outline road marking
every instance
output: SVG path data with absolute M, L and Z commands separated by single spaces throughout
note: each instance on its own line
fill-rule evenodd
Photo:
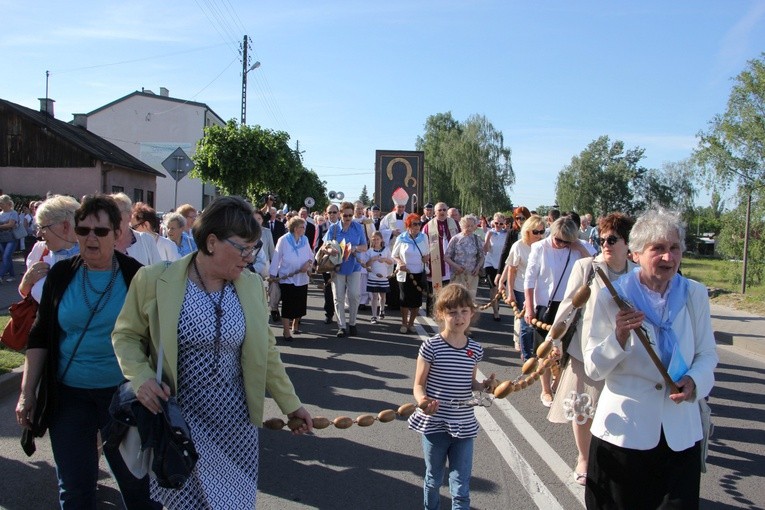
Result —
M 476 415 L 480 424 L 502 456 L 539 508 L 563 508 L 497 423 L 485 408 L 476 407 Z M 571 468 L 507 399 L 495 399 L 493 403 L 510 421 L 556 476 L 584 508 L 584 487 L 574 482 Z M 421 311 L 419 319 L 437 330 L 438 325 Z M 427 333 L 421 325 L 417 323 L 416 330 L 421 337 L 428 337 Z M 479 381 L 487 378 L 479 369 L 476 374 Z

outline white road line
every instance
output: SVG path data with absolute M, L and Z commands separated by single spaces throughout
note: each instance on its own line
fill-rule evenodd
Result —
M 562 508 L 558 502 L 500 427 L 486 409 L 477 406 L 476 414 L 481 425 L 507 463 L 539 508 Z M 495 399 L 493 404 L 509 419 L 523 437 L 584 508 L 584 487 L 574 482 L 572 469 L 508 400 L 504 399 Z M 437 327 L 436 323 L 421 311 L 420 320 L 427 323 L 431 326 Z M 419 335 L 424 338 L 427 334 L 421 325 L 417 324 L 416 328 Z M 486 378 L 479 369 L 477 373 L 477 379 L 482 380 Z M 565 429 L 569 432 L 570 428 Z

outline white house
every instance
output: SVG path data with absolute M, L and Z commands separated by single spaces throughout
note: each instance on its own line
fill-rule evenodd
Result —
M 162 164 L 179 147 L 189 157 L 194 154 L 197 142 L 202 138 L 204 128 L 213 125 L 224 125 L 225 121 L 206 104 L 170 97 L 168 89 L 161 87 L 159 95 L 149 90 L 136 91 L 85 114 L 76 114 L 74 123 L 81 126 L 111 142 L 168 177 L 157 181 L 153 207 L 159 211 L 168 211 L 186 202 L 199 209 L 204 208 L 217 193 L 214 185 L 186 176 L 177 181 Z M 134 201 L 143 201 L 151 203 L 151 197 L 134 197 Z

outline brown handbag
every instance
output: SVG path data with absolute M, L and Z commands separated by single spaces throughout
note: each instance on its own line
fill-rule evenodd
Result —
M 11 305 L 9 308 L 11 319 L 3 330 L 1 340 L 2 344 L 16 351 L 20 351 L 26 348 L 31 328 L 36 316 L 38 308 L 38 303 L 29 295 L 20 301 Z

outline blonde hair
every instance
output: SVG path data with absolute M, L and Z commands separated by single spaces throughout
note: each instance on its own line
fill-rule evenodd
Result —
M 121 213 L 125 213 L 132 214 L 132 202 L 130 198 L 123 192 L 118 192 L 110 195 L 111 197 L 116 203 Z
M 74 225 L 74 219 L 75 213 L 80 206 L 77 200 L 72 197 L 63 195 L 54 195 L 43 202 L 39 205 L 35 213 L 35 219 L 38 225 L 67 221 Z
M 521 229 L 521 238 L 525 244 L 530 245 L 531 243 L 532 230 L 545 229 L 545 224 L 544 220 L 541 216 L 534 214 L 529 217 L 525 220 Z

